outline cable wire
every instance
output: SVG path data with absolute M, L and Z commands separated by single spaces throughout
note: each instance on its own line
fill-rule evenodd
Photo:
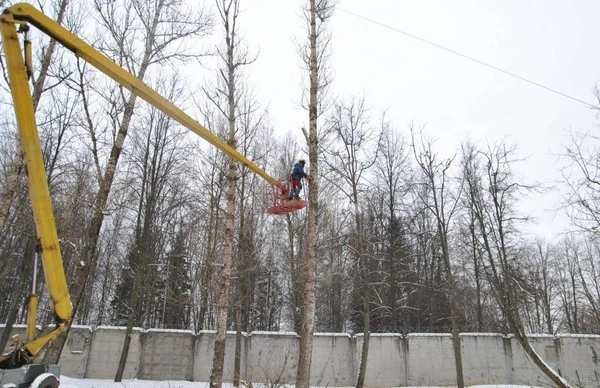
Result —
M 451 53 L 479 64 L 526 82 L 538 87 L 578 102 L 594 109 L 598 109 L 598 106 L 579 99 L 531 80 L 482 61 L 459 52 L 422 38 L 377 21 L 350 11 L 338 7 L 335 9 L 356 17 L 407 36 Z

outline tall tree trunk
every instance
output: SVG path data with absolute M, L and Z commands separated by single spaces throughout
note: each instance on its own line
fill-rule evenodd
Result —
M 228 181 L 229 183 L 226 196 L 227 202 L 225 225 L 225 249 L 224 249 L 218 300 L 217 304 L 218 308 L 217 329 L 214 346 L 213 365 L 210 380 L 210 386 L 220 388 L 222 384 L 223 378 L 227 323 L 231 297 L 231 275 L 233 244 L 234 231 L 236 178 L 236 162 L 232 159 L 229 163 Z M 235 135 L 235 123 L 233 119 L 230 123 L 230 135 Z M 229 145 L 235 148 L 235 141 L 230 137 Z
M 310 388 L 310 376 L 316 303 L 315 294 L 317 242 L 317 222 L 319 185 L 318 181 L 319 171 L 317 122 L 318 116 L 318 89 L 319 85 L 318 72 L 317 45 L 316 6 L 315 0 L 310 0 L 310 56 L 309 69 L 310 73 L 309 122 L 309 135 L 307 140 L 309 148 L 310 171 L 313 178 L 310 184 L 306 247 L 306 256 L 304 265 L 303 314 L 300 335 L 299 360 L 296 382 L 296 388 Z
M 226 194 L 225 235 L 225 245 L 221 273 L 219 293 L 217 305 L 218 311 L 217 327 L 214 346 L 213 363 L 210 379 L 210 388 L 221 388 L 223 380 L 227 322 L 231 299 L 231 277 L 234 235 L 234 230 L 236 195 L 236 161 L 230 157 L 227 178 L 228 185 Z M 225 63 L 227 70 L 226 77 L 227 102 L 228 140 L 228 145 L 235 149 L 236 145 L 236 99 L 237 95 L 236 84 L 236 60 L 233 53 L 236 48 L 236 20 L 238 13 L 238 0 L 230 0 L 227 5 L 223 0 L 220 10 L 225 29 L 227 54 Z M 218 5 L 220 0 L 216 0 Z

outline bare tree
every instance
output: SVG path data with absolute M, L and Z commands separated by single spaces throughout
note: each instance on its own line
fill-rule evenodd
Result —
M 309 0 L 305 13 L 309 42 L 300 46 L 300 52 L 301 58 L 309 73 L 308 99 L 309 129 L 305 135 L 308 148 L 310 169 L 313 180 L 310 186 L 306 246 L 306 259 L 304 267 L 304 275 L 302 279 L 304 283 L 303 297 L 302 324 L 300 335 L 299 361 L 296 382 L 296 386 L 300 388 L 308 388 L 310 384 L 310 373 L 316 305 L 315 293 L 318 219 L 319 209 L 319 134 L 317 122 L 325 95 L 325 91 L 328 84 L 328 75 L 326 71 L 326 67 L 330 37 L 327 33 L 326 25 L 333 15 L 334 1 L 328 0 Z
M 571 387 L 568 383 L 555 371 L 546 364 L 533 348 L 527 337 L 519 307 L 519 299 L 525 290 L 523 278 L 516 263 L 519 252 L 515 239 L 516 225 L 520 219 L 515 213 L 516 194 L 529 188 L 515 181 L 511 168 L 515 161 L 513 157 L 515 150 L 503 144 L 492 146 L 487 152 L 478 151 L 478 161 L 470 166 L 481 166 L 465 175 L 465 179 L 467 195 L 471 196 L 480 237 L 480 243 L 485 254 L 487 270 L 486 275 L 494 290 L 496 299 L 510 329 L 525 351 L 543 373 L 547 376 L 559 387 Z M 482 175 L 476 175 L 473 171 L 481 171 Z
M 166 262 L 165 258 L 174 254 L 181 256 L 184 252 L 182 239 L 185 234 L 185 229 L 175 239 L 179 241 L 170 252 L 166 252 L 169 242 L 168 231 L 180 229 L 181 225 L 178 219 L 178 213 L 184 204 L 185 191 L 180 183 L 187 180 L 182 176 L 187 159 L 187 150 L 184 141 L 186 132 L 176 126 L 174 121 L 156 109 L 143 105 L 145 114 L 139 123 L 132 124 L 141 127 L 132 134 L 133 150 L 128 161 L 131 165 L 129 174 L 133 191 L 131 197 L 137 204 L 134 216 L 135 221 L 132 240 L 129 247 L 122 275 L 119 280 L 114 301 L 115 312 L 119 323 L 126 323 L 125 341 L 116 378 L 121 379 L 126 364 L 133 327 L 145 322 L 147 326 L 161 327 L 167 308 L 167 298 L 169 294 L 165 295 L 165 289 L 174 280 L 168 279 L 171 271 L 186 273 L 180 268 L 172 268 L 172 263 Z M 181 81 L 176 75 L 169 79 L 159 78 L 157 89 L 171 101 L 175 102 L 182 99 Z M 185 277 L 182 276 L 177 280 L 181 286 L 188 287 Z M 184 264 L 179 259 L 179 267 Z M 167 274 L 166 280 L 162 274 Z
M 255 181 L 259 178 L 244 165 L 240 170 L 238 203 L 239 225 L 237 245 L 234 256 L 234 268 L 233 275 L 236 280 L 235 311 L 236 333 L 234 367 L 234 386 L 240 386 L 242 331 L 248 331 L 250 323 L 250 311 L 254 296 L 253 290 L 259 264 L 259 251 L 261 243 L 256 237 L 259 233 L 257 222 L 261 217 L 257 214 L 264 211 L 251 201 L 256 197 L 256 188 L 261 186 Z M 262 110 L 251 92 L 246 92 L 239 104 L 238 128 L 240 135 L 238 151 L 256 163 L 264 163 L 269 150 L 265 150 L 269 129 L 265 126 L 266 112 Z M 276 287 L 268 287 L 264 308 L 269 309 L 272 305 L 271 291 Z M 271 285 L 271 274 L 273 270 L 272 266 L 268 268 L 269 273 L 268 284 Z M 271 326 L 271 320 L 266 318 L 267 326 Z
M 227 144 L 235 149 L 238 141 L 237 128 L 237 119 L 239 115 L 239 104 L 243 94 L 241 83 L 241 73 L 243 66 L 251 64 L 254 60 L 240 42 L 237 22 L 240 14 L 240 7 L 239 0 L 216 0 L 216 4 L 224 31 L 225 39 L 223 49 L 218 48 L 218 54 L 223 67 L 219 71 L 217 85 L 211 90 L 205 89 L 205 94 L 220 112 L 227 123 Z M 223 379 L 226 333 L 232 293 L 231 284 L 231 277 L 233 262 L 236 192 L 238 174 L 237 163 L 231 157 L 228 163 L 225 220 L 225 244 L 220 275 L 220 284 L 217 305 L 217 330 L 214 347 L 213 364 L 210 380 L 211 387 L 221 387 Z
M 452 324 L 452 332 L 456 371 L 457 387 L 464 388 L 464 382 L 460 338 L 457 317 L 454 283 L 449 243 L 452 220 L 460 200 L 461 185 L 458 185 L 458 189 L 452 192 L 451 183 L 449 173 L 454 157 L 449 159 L 440 161 L 433 149 L 432 142 L 425 140 L 422 132 L 417 134 L 419 143 L 415 143 L 414 127 L 410 126 L 413 139 L 413 148 L 416 161 L 423 175 L 425 189 L 421 193 L 427 193 L 426 197 L 422 198 L 422 202 L 435 219 L 437 236 L 441 249 L 441 253 L 445 266 Z
M 600 138 L 593 133 L 584 133 L 578 134 L 571 132 L 569 144 L 565 145 L 565 152 L 564 156 L 571 164 L 569 168 L 563 170 L 563 179 L 569 189 L 565 201 L 564 207 L 574 226 L 580 230 L 597 235 L 600 231 L 600 179 L 600 160 L 598 156 L 600 152 Z
M 478 229 L 477 222 L 473 204 L 474 198 L 470 195 L 464 195 L 462 200 L 463 214 L 463 228 L 469 232 L 463 233 L 465 251 L 471 263 L 475 286 L 477 331 L 484 331 L 483 312 L 483 292 L 485 277 L 482 259 L 482 250 L 478 242 Z M 461 149 L 463 182 L 470 176 L 477 175 L 477 151 L 476 146 L 469 142 L 462 145 Z
M 586 240 L 581 248 L 574 251 L 574 256 L 577 274 L 578 276 L 582 295 L 587 302 L 590 312 L 592 322 L 597 324 L 591 325 L 590 329 L 597 330 L 597 326 L 600 319 L 600 266 L 597 260 L 598 254 L 600 251 L 600 246 L 597 240 Z
M 371 314 L 371 291 L 369 263 L 369 255 L 367 247 L 368 236 L 365 217 L 362 213 L 361 208 L 364 199 L 367 175 L 377 159 L 380 136 L 370 122 L 369 111 L 365 104 L 364 98 L 355 98 L 346 103 L 342 102 L 334 103 L 332 115 L 329 119 L 329 126 L 334 142 L 327 148 L 325 162 L 331 171 L 331 182 L 351 204 L 354 224 L 354 231 L 350 246 L 356 259 L 361 284 L 363 327 L 364 337 L 359 372 L 356 387 L 363 388 L 366 373 L 370 334 Z
M 557 272 L 559 280 L 558 286 L 561 304 L 567 330 L 572 333 L 581 333 L 580 318 L 580 307 L 581 303 L 579 298 L 576 263 L 574 251 L 577 249 L 577 243 L 572 236 L 565 238 L 559 242 L 559 246 L 557 250 L 557 263 L 562 263 L 562 265 L 557 265 Z
M 379 209 L 379 219 L 381 234 L 379 241 L 383 241 L 385 246 L 383 254 L 384 259 L 387 264 L 387 272 L 382 276 L 381 283 L 388 287 L 381 290 L 381 295 L 388 296 L 384 300 L 384 310 L 389 311 L 385 325 L 389 331 L 398 331 L 402 321 L 407 322 L 400 313 L 402 308 L 407 302 L 407 296 L 412 294 L 413 288 L 410 284 L 411 276 L 410 266 L 411 260 L 409 249 L 408 233 L 405 218 L 408 219 L 404 210 L 406 206 L 405 199 L 412 185 L 414 172 L 411 167 L 409 158 L 410 154 L 406 141 L 392 128 L 391 124 L 384 119 L 382 126 L 382 133 L 379 156 L 376 160 L 374 165 L 375 187 Z
M 151 64 L 165 63 L 188 58 L 189 51 L 178 53 L 184 38 L 203 35 L 210 26 L 210 19 L 204 14 L 193 14 L 176 2 L 164 0 L 151 1 L 147 0 L 137 0 L 123 10 L 120 4 L 113 2 L 94 1 L 93 8 L 98 14 L 100 23 L 105 29 L 103 33 L 99 34 L 98 47 L 143 80 Z M 108 101 L 114 107 L 123 107 L 114 110 L 112 116 L 115 132 L 111 137 L 109 156 L 103 173 L 98 173 L 98 191 L 93 201 L 93 213 L 85 242 L 81 251 L 81 260 L 87 265 L 75 282 L 73 296 L 74 307 L 73 316 L 77 313 L 80 302 L 85 302 L 90 293 L 85 291 L 90 287 L 97 267 L 98 259 L 97 250 L 100 233 L 107 210 L 106 206 L 117 171 L 117 166 L 133 116 L 136 98 L 133 94 L 126 95 L 123 88 L 118 88 L 118 92 L 111 95 L 119 99 Z M 66 334 L 56 341 L 45 355 L 45 361 L 52 363 L 57 362 L 66 338 Z M 138 58 L 134 49 L 138 37 L 135 31 L 142 31 L 143 46 L 142 53 Z M 101 155 L 96 154 L 93 159 L 101 161 Z M 90 134 L 95 135 L 94 129 L 89 127 Z M 98 141 L 93 135 L 92 142 Z M 92 147 L 96 152 L 99 148 Z

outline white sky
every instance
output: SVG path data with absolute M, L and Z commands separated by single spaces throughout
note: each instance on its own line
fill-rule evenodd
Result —
M 407 123 L 414 121 L 417 126 L 426 125 L 427 134 L 439 139 L 440 152 L 453 152 L 461 141 L 468 139 L 487 141 L 503 139 L 518 144 L 519 155 L 529 157 L 519 170 L 526 182 L 538 181 L 549 185 L 560 178 L 557 156 L 566 140 L 566 130 L 596 130 L 598 122 L 595 111 L 584 105 L 339 10 L 346 10 L 436 43 L 592 104 L 596 103 L 592 91 L 595 82 L 600 79 L 600 0 L 504 0 L 500 1 L 466 0 L 341 0 L 330 27 L 333 34 L 331 66 L 334 76 L 332 94 L 344 96 L 365 94 L 374 114 L 386 109 L 395 126 L 406 133 Z M 270 106 L 270 116 L 278 134 L 293 132 L 300 138 L 300 128 L 307 124 L 307 114 L 299 107 L 301 72 L 293 38 L 306 39 L 299 11 L 306 0 L 244 0 L 240 23 L 245 40 L 252 51 L 261 53 L 248 72 L 259 99 Z M 530 226 L 531 232 L 548 237 L 566 228 L 565 220 L 553 219 L 548 208 L 556 207 L 556 192 L 537 196 L 523 206 L 541 221 L 537 226 Z

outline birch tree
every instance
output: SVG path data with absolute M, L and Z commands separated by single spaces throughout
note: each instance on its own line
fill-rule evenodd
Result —
M 300 335 L 299 361 L 296 382 L 296 386 L 300 388 L 308 388 L 310 384 L 310 373 L 316 305 L 315 292 L 317 249 L 317 236 L 319 205 L 319 156 L 321 151 L 319 147 L 319 132 L 317 120 L 324 107 L 325 94 L 329 81 L 329 75 L 326 68 L 329 51 L 330 36 L 327 32 L 327 26 L 333 14 L 334 6 L 334 1 L 328 0 L 309 0 L 304 15 L 307 23 L 308 41 L 300 46 L 299 52 L 305 68 L 309 73 L 309 86 L 303 90 L 309 93 L 305 106 L 308 110 L 308 131 L 305 135 L 308 148 L 310 171 L 313 179 L 310 185 L 306 245 L 306 260 L 303 270 L 303 278 L 304 286 L 303 295 L 302 324 Z
M 221 63 L 217 83 L 213 90 L 205 89 L 205 94 L 220 112 L 226 121 L 227 129 L 227 144 L 233 148 L 237 148 L 237 118 L 239 114 L 239 104 L 242 93 L 241 79 L 243 66 L 251 64 L 254 60 L 240 42 L 237 22 L 240 14 L 240 0 L 216 0 L 216 4 L 225 37 L 223 46 L 217 49 L 219 59 Z M 226 333 L 228 317 L 232 294 L 231 279 L 233 259 L 236 195 L 236 188 L 238 175 L 237 162 L 231 157 L 228 162 L 226 199 L 224 248 L 221 266 L 219 291 L 217 303 L 217 332 L 215 338 L 213 360 L 213 365 L 210 378 L 210 387 L 221 387 L 223 379 Z

